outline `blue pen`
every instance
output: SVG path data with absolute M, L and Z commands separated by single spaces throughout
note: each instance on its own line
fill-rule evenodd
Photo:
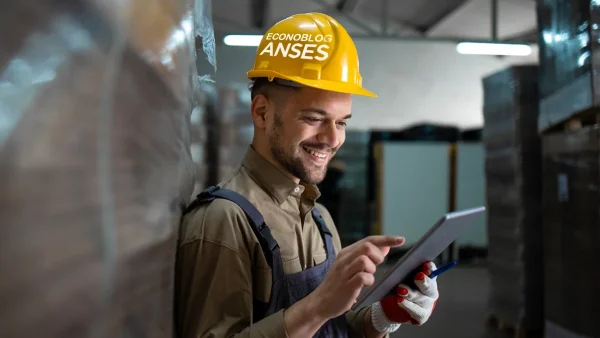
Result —
M 434 278 L 449 270 L 455 266 L 456 266 L 457 262 L 458 261 L 453 261 L 433 271 L 428 277 L 430 278 Z

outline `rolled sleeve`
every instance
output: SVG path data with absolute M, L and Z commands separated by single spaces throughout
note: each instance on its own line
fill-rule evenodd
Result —
M 288 337 L 285 325 L 284 318 L 284 310 L 280 310 L 265 318 L 258 322 L 253 324 L 250 328 L 247 329 L 248 333 L 244 332 L 235 337 Z
M 346 319 L 349 326 L 351 330 L 351 338 L 366 338 L 365 333 L 365 326 L 366 314 L 370 307 L 365 307 L 358 310 L 351 310 L 346 313 Z

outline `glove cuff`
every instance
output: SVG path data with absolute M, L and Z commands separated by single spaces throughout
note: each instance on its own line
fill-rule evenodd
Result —
M 374 327 L 378 332 L 387 334 L 394 332 L 399 328 L 401 324 L 396 323 L 389 321 L 384 312 L 381 306 L 380 302 L 375 302 L 371 307 L 371 320 Z

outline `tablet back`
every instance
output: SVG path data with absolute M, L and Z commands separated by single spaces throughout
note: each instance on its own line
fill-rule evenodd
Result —
M 432 261 L 442 253 L 460 234 L 465 229 L 484 213 L 486 207 L 482 206 L 474 208 L 449 213 L 444 216 L 403 256 L 372 286 L 359 298 L 353 307 L 355 309 L 370 305 L 380 300 L 389 294 L 406 278 L 416 269 L 422 264 L 428 261 Z

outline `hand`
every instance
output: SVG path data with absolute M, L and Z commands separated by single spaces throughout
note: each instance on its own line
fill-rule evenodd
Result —
M 391 324 L 405 324 L 422 325 L 429 319 L 436 305 L 439 296 L 436 278 L 430 279 L 428 276 L 436 267 L 434 263 L 430 262 L 423 265 L 421 272 L 417 273 L 414 280 L 418 290 L 414 290 L 404 284 L 400 284 L 396 289 L 396 294 L 387 297 L 380 301 L 380 305 L 383 312 Z
M 320 313 L 316 314 L 328 318 L 334 318 L 350 310 L 359 295 L 362 287 L 373 285 L 376 266 L 383 262 L 391 247 L 401 246 L 405 241 L 404 237 L 386 236 L 369 236 L 343 249 L 339 253 L 322 283 L 310 296 L 319 305 L 314 308 Z

